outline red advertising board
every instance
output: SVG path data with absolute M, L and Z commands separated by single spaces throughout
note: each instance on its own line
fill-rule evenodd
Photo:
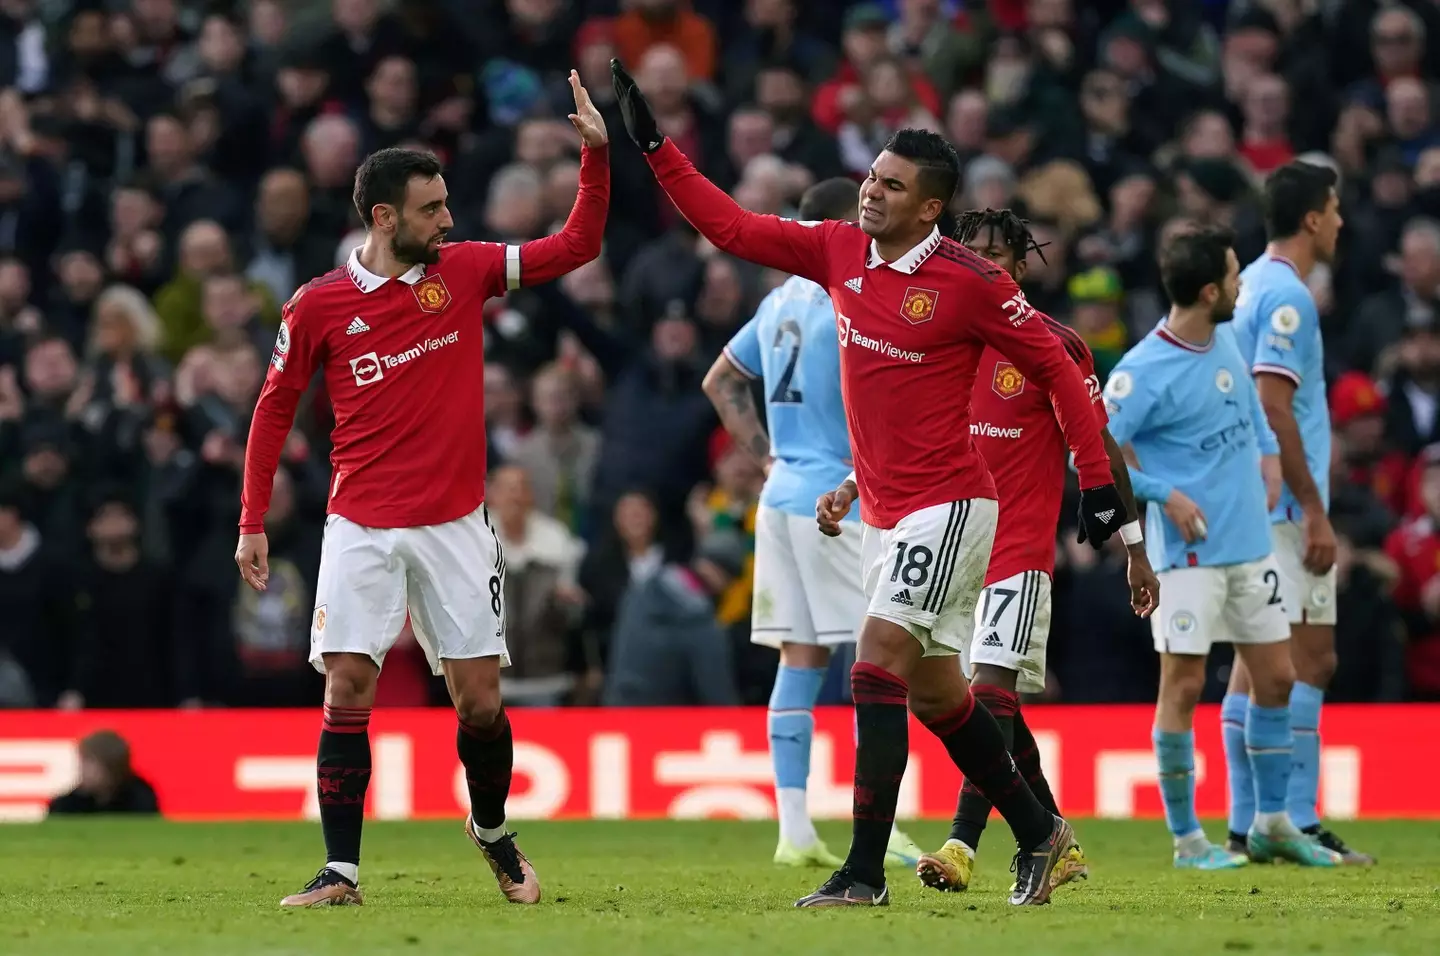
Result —
M 769 818 L 774 810 L 764 709 L 512 709 L 516 772 L 509 808 L 511 818 Z M 314 749 L 319 727 L 319 710 L 92 711 L 87 713 L 0 711 L 0 820 L 35 820 L 43 815 L 46 798 L 71 786 L 77 774 L 76 739 L 92 731 L 111 728 L 130 741 L 138 771 L 155 785 L 164 813 L 178 819 L 298 819 L 315 816 Z M 1321 806 L 1328 818 L 1440 817 L 1440 767 L 1432 758 L 1434 741 L 1440 738 L 1440 705 L 1334 706 L 1324 711 Z M 1151 707 L 1128 706 L 1034 707 L 1026 711 L 1060 807 L 1072 816 L 1159 817 L 1161 810 L 1150 743 Z M 367 809 L 372 818 L 400 819 L 463 816 L 468 800 L 454 748 L 455 718 L 448 710 L 394 709 L 376 712 L 370 727 L 374 768 Z M 852 718 L 848 708 L 818 711 L 809 785 L 812 811 L 817 818 L 847 818 L 853 767 Z M 910 765 L 900 799 L 901 817 L 949 818 L 961 778 L 933 736 L 912 721 Z M 1217 708 L 1205 707 L 1197 715 L 1198 810 L 1203 817 L 1224 814 L 1225 776 Z

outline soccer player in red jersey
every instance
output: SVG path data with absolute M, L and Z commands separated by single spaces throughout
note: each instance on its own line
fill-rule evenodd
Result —
M 1000 515 L 967 658 L 961 655 L 975 695 L 995 717 L 1018 768 L 1041 803 L 1054 814 L 1060 813 L 1040 764 L 1038 748 L 1020 710 L 1018 694 L 1044 691 L 1056 530 L 1067 466 L 1067 448 L 1050 395 L 1034 387 L 1002 352 L 988 345 L 982 355 L 971 398 L 971 433 L 992 474 L 999 495 Z M 1159 585 L 1147 558 L 1124 455 L 1109 434 L 1100 385 L 1088 346 L 1077 333 L 1038 311 L 1035 316 L 1058 338 L 1084 378 L 1109 457 L 1111 471 L 1126 507 L 1126 523 L 1120 528 L 1129 552 L 1128 578 L 1134 612 L 1148 617 L 1157 602 Z M 962 790 L 949 839 L 938 851 L 921 856 L 916 873 L 926 885 L 945 891 L 964 891 L 969 884 L 976 851 L 992 806 L 968 779 Z M 959 217 L 954 237 L 975 253 L 1004 269 L 1019 283 L 1025 276 L 1028 252 L 1037 248 L 1026 224 L 1010 210 L 969 210 Z M 1088 874 L 1084 857 L 1078 846 L 1072 849 L 1051 877 L 1056 886 Z
M 317 368 L 322 369 L 335 414 L 330 496 L 311 634 L 312 664 L 326 675 L 324 717 L 318 750 L 317 785 L 327 863 L 303 890 L 281 901 L 287 907 L 359 904 L 358 867 L 364 802 L 371 772 L 368 722 L 382 660 L 408 619 L 436 674 L 443 673 L 459 719 L 457 746 L 472 802 L 464 831 L 482 852 L 508 901 L 537 903 L 541 892 L 535 872 L 505 827 L 505 805 L 512 777 L 513 740 L 499 690 L 499 669 L 507 664 L 504 605 L 505 559 L 483 503 L 486 471 L 481 308 L 485 299 L 522 286 L 549 282 L 599 255 L 610 193 L 605 123 L 572 70 L 575 113 L 569 117 L 583 139 L 580 186 L 572 213 L 560 233 L 521 245 L 443 242 L 453 224 L 439 162 L 429 153 L 390 148 L 370 155 L 357 171 L 354 197 L 368 236 L 344 266 L 305 285 L 286 303 L 268 374 L 253 416 L 246 456 L 237 561 L 244 580 L 258 591 L 266 588 L 268 546 L 263 526 L 276 467 L 299 400 Z
M 870 606 L 859 633 L 851 680 L 858 727 L 852 843 L 846 864 L 798 907 L 888 904 L 883 863 L 908 754 L 908 707 L 945 745 L 953 760 L 1006 817 L 1017 837 L 1015 905 L 1047 902 L 1052 871 L 1076 841 L 1069 824 L 1043 808 L 1016 769 L 995 720 L 971 695 L 955 657 L 968 642 L 998 516 L 995 486 L 969 435 L 969 397 L 981 351 L 988 343 L 1013 356 L 1019 370 L 1052 393 L 1079 471 L 1085 532 L 1097 547 L 1119 527 L 1125 514 L 1085 386 L 1074 364 L 1007 274 L 941 234 L 936 225 L 959 179 L 959 156 L 939 135 L 902 129 L 878 156 L 861 188 L 860 222 L 801 223 L 748 213 L 697 172 L 676 146 L 661 135 L 648 105 L 618 60 L 611 63 L 622 119 L 673 202 L 702 235 L 723 251 L 817 282 L 827 289 L 836 312 L 842 387 L 856 475 L 816 503 L 821 531 L 834 535 L 857 495 L 860 501 L 863 575 Z

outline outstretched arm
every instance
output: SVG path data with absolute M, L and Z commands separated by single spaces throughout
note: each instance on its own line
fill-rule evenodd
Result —
M 617 102 L 629 136 L 645 154 L 662 187 L 686 219 L 715 247 L 751 262 L 807 278 L 828 287 L 825 246 L 837 227 L 836 222 L 804 223 L 749 213 L 698 172 L 678 148 L 659 131 L 654 115 L 638 86 L 619 61 L 612 58 L 611 67 Z
M 825 246 L 836 230 L 853 227 L 833 221 L 805 222 L 752 213 L 742 208 L 726 193 L 699 173 L 674 143 L 668 139 L 647 158 L 661 186 L 687 220 L 716 247 L 739 258 L 812 280 L 824 286 L 829 285 Z
M 610 196 L 610 176 L 607 132 L 602 118 L 579 81 L 578 74 L 572 70 L 569 78 L 578 111 L 568 117 L 582 136 L 582 146 L 578 194 L 566 223 L 558 233 L 517 246 L 505 246 L 505 288 L 509 290 L 541 284 L 558 278 L 597 258 L 601 252 Z

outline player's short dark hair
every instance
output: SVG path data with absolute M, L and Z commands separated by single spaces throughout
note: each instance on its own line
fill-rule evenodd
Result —
M 997 233 L 1003 243 L 1014 255 L 1018 263 L 1025 261 L 1029 251 L 1036 251 L 1045 262 L 1042 248 L 1049 243 L 1037 243 L 1030 230 L 1029 222 L 1008 208 L 998 210 L 987 208 L 983 210 L 968 210 L 959 215 L 952 235 L 954 239 L 963 244 L 970 244 L 984 230 L 988 230 L 987 243 L 993 244 Z
M 426 151 L 398 148 L 387 148 L 376 151 L 365 158 L 356 173 L 353 199 L 362 221 L 367 228 L 373 226 L 373 207 L 378 204 L 394 205 L 397 209 L 403 206 L 408 184 L 412 178 L 432 179 L 441 174 L 443 167 L 435 155 Z
M 884 150 L 913 162 L 918 167 L 918 184 L 925 198 L 938 198 L 948 206 L 960 181 L 961 165 L 959 157 L 953 146 L 940 135 L 932 131 L 914 128 L 903 128 L 894 133 L 884 145 Z
M 1233 247 L 1234 235 L 1230 230 L 1216 227 L 1201 226 L 1182 231 L 1171 237 L 1167 245 L 1161 250 L 1160 265 L 1162 283 L 1172 303 L 1183 308 L 1195 305 L 1200 299 L 1201 290 L 1207 285 L 1224 283 L 1229 267 L 1228 251 Z
M 853 221 L 858 214 L 859 186 L 854 180 L 843 177 L 834 177 L 817 183 L 806 190 L 799 203 L 799 216 L 802 221 L 834 220 L 841 221 Z
M 1305 216 L 1311 212 L 1324 213 L 1339 177 L 1332 168 L 1301 161 L 1293 161 L 1273 170 L 1264 183 L 1262 202 L 1267 238 L 1272 240 L 1288 238 L 1302 230 Z

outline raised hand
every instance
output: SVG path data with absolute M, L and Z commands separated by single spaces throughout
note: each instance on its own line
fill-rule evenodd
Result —
M 649 105 L 632 76 L 628 73 L 618 59 L 611 59 L 611 68 L 614 89 L 624 125 L 631 139 L 647 154 L 656 151 L 664 141 Z
M 569 80 L 575 100 L 576 112 L 568 115 L 569 120 L 579 133 L 585 145 L 593 148 L 605 145 L 608 141 L 607 129 L 600 113 L 591 100 L 588 93 L 581 83 L 577 71 L 571 70 Z

